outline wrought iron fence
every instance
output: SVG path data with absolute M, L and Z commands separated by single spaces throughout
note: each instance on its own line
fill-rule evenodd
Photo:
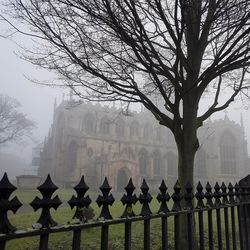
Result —
M 81 249 L 81 236 L 87 228 L 97 227 L 101 228 L 101 239 L 100 248 L 103 250 L 108 250 L 109 228 L 111 225 L 118 224 L 124 225 L 124 249 L 128 250 L 132 249 L 131 243 L 132 227 L 134 222 L 139 221 L 143 221 L 143 249 L 147 250 L 150 249 L 150 223 L 152 219 L 159 219 L 161 222 L 161 230 L 158 232 L 161 236 L 161 249 L 170 249 L 169 228 L 169 219 L 173 216 L 174 230 L 174 242 L 171 242 L 175 249 L 179 249 L 180 217 L 185 218 L 188 235 L 187 239 L 187 249 L 192 250 L 196 240 L 198 248 L 202 250 L 207 249 L 234 249 L 249 250 L 250 230 L 250 193 L 249 176 L 233 186 L 231 182 L 227 187 L 223 182 L 221 186 L 216 182 L 213 190 L 211 185 L 207 183 L 204 191 L 200 181 L 197 186 L 195 191 L 188 182 L 182 193 L 178 180 L 173 188 L 173 194 L 169 195 L 166 184 L 163 180 L 159 187 L 159 193 L 156 197 L 159 204 L 159 208 L 157 213 L 151 213 L 150 203 L 152 199 L 147 183 L 144 179 L 140 188 L 141 192 L 138 197 L 134 194 L 135 188 L 131 178 L 125 189 L 126 193 L 122 196 L 121 201 L 124 207 L 124 211 L 120 218 L 112 218 L 109 208 L 116 201 L 110 192 L 111 188 L 106 177 L 100 189 L 101 193 L 97 198 L 96 201 L 101 210 L 98 218 L 94 220 L 87 220 L 82 212 L 84 208 L 88 208 L 92 203 L 90 196 L 85 194 L 89 188 L 82 177 L 78 185 L 74 186 L 77 196 L 73 196 L 68 202 L 71 209 L 75 209 L 74 218 L 76 219 L 74 224 L 66 224 L 59 225 L 51 216 L 50 209 L 54 208 L 56 210 L 62 203 L 58 196 L 52 197 L 57 187 L 52 181 L 49 175 L 43 184 L 36 188 L 40 191 L 42 198 L 35 197 L 30 204 L 34 211 L 41 209 L 41 215 L 31 230 L 19 230 L 12 225 L 8 218 L 8 211 L 15 213 L 22 205 L 16 196 L 9 201 L 11 194 L 17 189 L 14 185 L 10 183 L 6 173 L 0 181 L 0 250 L 6 249 L 6 242 L 15 239 L 36 236 L 40 236 L 39 247 L 40 250 L 48 250 L 49 234 L 71 231 L 73 232 L 72 243 L 72 249 L 77 250 Z M 134 212 L 133 207 L 138 201 L 141 205 L 141 210 L 137 216 Z M 194 216 L 197 222 L 196 229 L 192 226 Z

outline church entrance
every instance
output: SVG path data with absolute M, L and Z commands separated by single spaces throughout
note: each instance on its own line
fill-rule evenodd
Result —
M 126 172 L 127 172 L 126 169 L 122 168 L 124 169 L 120 169 L 118 172 L 117 179 L 117 192 L 122 192 L 126 191 L 124 189 L 128 183 L 129 179 L 129 178 Z

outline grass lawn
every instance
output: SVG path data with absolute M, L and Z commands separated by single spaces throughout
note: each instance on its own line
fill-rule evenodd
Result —
M 11 212 L 9 216 L 11 223 L 19 229 L 24 229 L 31 228 L 32 224 L 36 222 L 40 214 L 40 210 L 37 212 L 32 212 L 32 208 L 27 206 L 37 194 L 40 198 L 41 196 L 37 190 L 26 190 L 24 191 L 19 191 L 15 192 L 14 197 L 16 194 L 26 208 L 14 216 Z M 82 233 L 82 241 L 84 249 L 99 249 L 101 234 L 100 228 L 86 229 Z M 38 248 L 39 241 L 39 237 L 30 237 L 22 239 L 14 240 L 7 243 L 7 250 L 34 250 Z M 51 234 L 49 242 L 50 249 L 71 249 L 72 232 L 67 232 L 65 233 Z M 124 230 L 124 225 L 110 225 L 109 244 L 111 249 L 122 249 Z M 67 204 L 59 207 L 57 211 L 51 210 L 52 217 L 60 224 L 69 222 L 74 214 L 74 210 L 71 210 Z M 132 243 L 135 248 L 133 249 L 143 249 L 143 233 L 142 222 L 134 222 L 132 229 Z M 121 202 L 116 201 L 110 209 L 111 213 L 114 218 L 120 217 L 123 212 L 124 208 Z M 160 237 L 158 233 L 160 229 L 159 226 L 159 222 L 152 221 L 151 225 L 152 245 L 155 244 L 155 240 L 159 241 Z M 68 189 L 56 192 L 64 203 L 69 200 L 74 192 L 74 190 L 66 190 Z M 94 201 L 92 207 L 95 212 L 95 217 L 99 217 L 100 210 Z M 151 208 L 154 213 L 158 210 L 159 206 L 157 202 L 153 201 L 151 205 Z M 134 206 L 134 210 L 136 214 L 140 213 L 141 207 L 139 203 Z M 96 197 L 96 194 L 92 194 L 91 197 Z
M 32 212 L 32 209 L 28 208 L 28 205 L 33 199 L 37 195 L 41 197 L 37 191 L 33 190 L 34 191 L 19 191 L 15 193 L 23 204 L 25 205 L 26 209 L 14 215 L 10 212 L 9 216 L 11 223 L 19 229 L 24 229 L 31 228 L 32 224 L 36 222 L 40 214 L 40 210 L 37 212 Z M 83 249 L 95 250 L 100 248 L 101 231 L 100 228 L 93 228 L 82 231 L 82 243 Z M 72 232 L 68 232 L 64 233 L 57 233 L 49 235 L 49 246 L 51 250 L 62 250 L 71 249 Z M 109 250 L 118 250 L 123 249 L 124 235 L 124 224 L 119 225 L 111 225 L 109 231 Z M 7 250 L 34 250 L 38 249 L 39 237 L 30 237 L 22 239 L 14 240 L 7 243 Z M 151 246 L 151 250 L 159 250 L 161 243 L 161 219 L 151 220 L 151 234 L 150 232 Z M 134 222 L 132 225 L 132 249 L 139 250 L 143 250 L 143 222 Z M 64 206 L 59 207 L 57 211 L 51 210 L 53 218 L 60 224 L 69 222 L 74 214 L 74 210 L 72 211 L 69 206 L 64 205 Z M 117 201 L 110 209 L 111 213 L 114 218 L 120 217 L 123 212 L 124 208 L 121 202 Z M 65 204 L 71 197 L 75 190 L 69 190 L 61 190 L 56 193 Z M 174 236 L 173 229 L 173 217 L 169 217 L 169 228 L 168 233 L 170 249 L 172 249 Z M 204 212 L 205 245 L 208 246 L 207 241 L 208 236 L 207 221 L 207 213 Z M 152 212 L 156 213 L 159 208 L 159 204 L 154 196 L 154 198 L 150 205 Z M 216 222 L 215 210 L 213 214 L 215 250 L 217 245 Z M 96 217 L 99 217 L 100 210 L 94 201 L 92 207 L 94 209 Z M 133 207 L 136 214 L 140 213 L 141 206 L 139 202 Z M 224 232 L 224 217 L 223 212 L 221 212 L 222 232 Z M 91 198 L 96 196 L 96 194 L 90 194 Z M 196 230 L 198 230 L 198 223 L 196 223 Z M 226 236 L 223 235 L 223 242 Z M 170 209 L 173 204 L 170 204 Z

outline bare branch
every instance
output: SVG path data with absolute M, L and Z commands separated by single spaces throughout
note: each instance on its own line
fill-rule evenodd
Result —
M 4 95 L 0 95 L 0 145 L 6 144 L 8 142 L 15 142 L 20 141 L 23 137 L 32 135 L 31 134 L 31 132 L 34 127 L 34 123 L 33 122 L 26 118 L 26 116 L 17 110 L 20 106 L 20 104 L 14 99 Z

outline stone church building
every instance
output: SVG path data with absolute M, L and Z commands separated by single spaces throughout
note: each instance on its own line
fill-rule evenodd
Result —
M 106 175 L 114 191 L 122 191 L 128 182 L 129 177 L 133 178 L 134 184 L 139 187 L 144 177 L 150 186 L 156 188 L 164 178 L 170 187 L 177 180 L 177 152 L 175 142 L 171 133 L 167 128 L 160 126 L 148 111 L 134 112 L 126 116 L 118 109 L 98 104 L 84 103 L 69 109 L 70 101 L 64 101 L 54 109 L 53 123 L 48 136 L 45 140 L 40 157 L 40 165 L 38 173 L 41 177 L 50 173 L 57 184 L 67 186 L 75 185 L 83 174 L 88 185 L 92 187 L 99 187 Z M 232 121 L 225 115 L 224 119 L 209 121 L 198 131 L 200 142 L 200 147 L 197 153 L 195 163 L 195 179 L 204 182 L 208 180 L 212 183 L 216 181 L 237 181 L 244 176 L 249 162 L 243 124 L 239 125 Z

